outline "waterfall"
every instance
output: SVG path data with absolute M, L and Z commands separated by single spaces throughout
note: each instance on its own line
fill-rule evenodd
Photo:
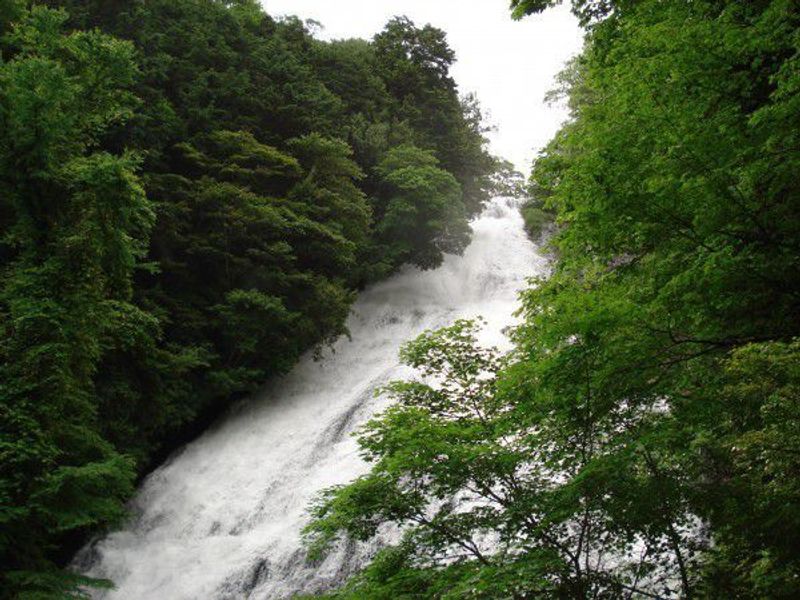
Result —
M 308 518 L 307 506 L 318 491 L 332 485 L 346 483 L 366 471 L 351 433 L 386 404 L 372 392 L 379 385 L 411 374 L 397 363 L 400 345 L 428 329 L 450 324 L 454 319 L 483 316 L 487 322 L 481 342 L 507 348 L 503 329 L 512 323 L 518 293 L 528 277 L 543 273 L 547 263 L 527 238 L 515 203 L 498 197 L 473 221 L 474 239 L 462 256 L 448 255 L 440 268 L 426 272 L 410 267 L 361 293 L 347 322 L 351 337 L 340 339 L 317 360 L 309 353 L 289 374 L 235 407 L 217 424 L 175 454 L 145 479 L 130 506 L 131 518 L 123 528 L 88 545 L 76 557 L 73 567 L 89 576 L 112 579 L 117 588 L 95 592 L 95 597 L 118 600 L 273 599 L 322 591 L 340 583 L 375 551 L 367 544 L 343 543 L 321 564 L 309 565 L 305 560 L 300 533 Z

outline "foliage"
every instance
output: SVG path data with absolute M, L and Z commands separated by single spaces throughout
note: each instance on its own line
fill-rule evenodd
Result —
M 0 64 L 0 178 L 3 272 L 0 281 L 0 454 L 3 460 L 0 469 L 0 561 L 6 571 L 3 596 L 12 595 L 17 583 L 29 595 L 54 593 L 74 586 L 77 578 L 56 572 L 51 549 L 76 533 L 113 524 L 122 516 L 121 501 L 130 493 L 135 472 L 132 462 L 98 434 L 94 380 L 103 351 L 125 343 L 126 320 L 146 318 L 131 302 L 132 271 L 144 255 L 153 213 L 135 173 L 139 160 L 134 154 L 111 154 L 98 147 L 105 129 L 131 116 L 134 99 L 129 90 L 136 72 L 131 45 L 96 32 L 61 33 L 67 14 L 42 8 L 23 11 L 3 40 L 14 56 Z
M 365 458 L 374 464 L 370 473 L 345 487 L 328 491 L 313 509 L 315 519 L 307 529 L 315 553 L 343 532 L 357 539 L 369 539 L 386 520 L 403 525 L 404 537 L 399 546 L 389 548 L 342 592 L 342 597 L 382 597 L 386 591 L 410 595 L 414 590 L 426 597 L 512 598 L 534 593 L 546 597 L 611 597 L 624 591 L 636 591 L 643 576 L 654 573 L 669 549 L 674 524 L 666 519 L 673 511 L 666 485 L 647 480 L 647 453 L 632 451 L 613 435 L 621 422 L 647 430 L 653 414 L 625 406 L 595 420 L 594 411 L 608 401 L 586 385 L 595 359 L 589 347 L 573 347 L 568 357 L 558 357 L 562 396 L 532 389 L 530 364 L 519 382 L 518 364 L 508 367 L 499 381 L 503 363 L 496 351 L 476 346 L 476 323 L 461 320 L 449 328 L 426 333 L 402 350 L 403 362 L 420 369 L 426 380 L 394 383 L 387 388 L 397 403 L 363 429 L 358 439 Z M 637 531 L 638 520 L 646 510 L 659 510 L 666 518 L 644 531 Z M 641 547 L 641 561 L 613 560 L 635 546 Z M 628 489 L 624 497 L 608 493 L 619 485 Z M 605 511 L 625 517 L 618 523 L 604 516 Z M 537 376 L 550 366 L 537 362 Z M 624 460 L 633 470 L 618 470 Z
M 448 47 L 444 32 L 429 25 L 418 28 L 406 17 L 397 17 L 389 22 L 383 32 L 375 36 L 374 43 L 379 69 L 384 75 L 385 86 L 396 102 L 394 120 L 406 121 L 413 133 L 411 138 L 402 141 L 433 150 L 443 169 L 453 174 L 462 189 L 464 204 L 469 215 L 480 211 L 490 186 L 489 176 L 494 169 L 494 161 L 482 148 L 486 130 L 476 98 L 470 94 L 459 101 L 454 80 L 449 76 L 449 69 L 455 58 L 453 51 Z
M 345 320 L 357 289 L 409 262 L 429 267 L 468 243 L 468 215 L 478 210 L 490 192 L 487 184 L 496 162 L 486 151 L 479 108 L 474 98 L 460 98 L 448 70 L 454 58 L 442 31 L 395 20 L 374 41 L 319 42 L 296 17 L 276 22 L 253 0 L 155 0 L 146 2 L 47 0 L 42 7 L 20 0 L 0 0 L 0 431 L 0 577 L 0 597 L 66 597 L 87 581 L 60 569 L 80 543 L 118 522 L 136 477 L 239 396 L 290 368 L 302 353 L 345 333 Z
M 534 201 L 530 200 L 522 205 L 520 209 L 524 222 L 525 228 L 529 236 L 534 240 L 539 240 L 542 236 L 549 225 L 553 224 L 553 215 L 544 209 Z
M 333 597 L 618 598 L 793 598 L 800 595 L 798 454 L 799 238 L 797 170 L 800 166 L 798 81 L 798 8 L 794 2 L 646 2 L 576 3 L 576 10 L 586 9 L 587 47 L 559 81 L 568 93 L 572 117 L 535 163 L 531 189 L 558 220 L 554 274 L 522 294 L 524 323 L 514 331 L 516 350 L 503 361 L 474 345 L 472 325 L 463 323 L 419 338 L 403 354 L 404 361 L 423 369 L 423 380 L 394 384 L 389 390 L 398 403 L 363 429 L 358 440 L 373 470 L 352 484 L 329 492 L 316 503 L 308 535 L 317 551 L 341 534 L 365 540 L 392 522 L 406 534 Z M 554 3 L 518 2 L 520 15 Z
M 375 169 L 386 192 L 387 202 L 380 209 L 380 219 L 377 226 L 380 240 L 384 242 L 388 256 L 385 260 L 390 264 L 414 263 L 423 268 L 437 267 L 443 259 L 443 252 L 461 253 L 469 241 L 470 231 L 461 197 L 461 188 L 453 175 L 438 167 L 438 161 L 432 153 L 410 145 L 401 145 L 390 150 Z
M 492 175 L 492 188 L 494 196 L 501 196 L 510 198 L 521 199 L 525 198 L 527 194 L 524 175 L 515 169 L 513 164 L 508 161 L 499 160 Z
M 579 18 L 581 25 L 587 26 L 633 5 L 634 0 L 571 0 L 572 13 Z M 564 0 L 511 0 L 512 16 L 516 19 L 520 19 L 524 16 L 541 12 L 551 7 L 561 4 Z

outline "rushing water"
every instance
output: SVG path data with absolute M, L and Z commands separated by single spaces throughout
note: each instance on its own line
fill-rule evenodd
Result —
M 131 504 L 132 518 L 125 528 L 90 545 L 76 557 L 75 567 L 92 576 L 114 580 L 117 589 L 98 593 L 98 597 L 129 600 L 238 599 L 273 599 L 330 589 L 363 563 L 373 549 L 363 544 L 343 544 L 321 565 L 307 565 L 299 538 L 310 499 L 322 488 L 349 481 L 367 469 L 350 434 L 385 404 L 373 394 L 375 386 L 410 374 L 397 364 L 398 347 L 424 330 L 450 324 L 455 318 L 482 316 L 488 321 L 482 342 L 500 346 L 507 345 L 502 330 L 512 322 L 518 292 L 529 276 L 541 273 L 547 263 L 525 236 L 519 211 L 507 200 L 496 198 L 473 224 L 474 238 L 463 256 L 447 256 L 441 268 L 424 272 L 410 268 L 362 293 L 355 304 L 348 323 L 351 339 L 342 338 L 317 361 L 307 355 L 290 374 L 236 408 L 221 421 L 147 477 Z

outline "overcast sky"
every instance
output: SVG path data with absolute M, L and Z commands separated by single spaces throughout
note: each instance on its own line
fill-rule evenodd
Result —
M 429 23 L 444 30 L 458 58 L 452 73 L 462 93 L 476 92 L 485 111 L 498 130 L 490 135 L 492 152 L 513 161 L 520 169 L 527 171 L 535 152 L 549 140 L 565 117 L 563 107 L 548 107 L 542 98 L 565 61 L 581 49 L 581 33 L 576 21 L 564 5 L 518 22 L 511 20 L 507 0 L 260 0 L 272 16 L 294 14 L 301 18 L 318 20 L 325 28 L 317 35 L 325 40 L 355 37 L 370 38 L 394 15 L 406 15 L 418 25 Z

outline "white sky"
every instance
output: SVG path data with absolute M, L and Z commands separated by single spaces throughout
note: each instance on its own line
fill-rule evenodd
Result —
M 370 38 L 394 15 L 406 15 L 419 26 L 429 23 L 444 30 L 458 58 L 452 73 L 462 93 L 476 92 L 488 120 L 499 129 L 490 134 L 492 152 L 513 162 L 526 173 L 535 154 L 553 135 L 567 114 L 563 107 L 548 107 L 542 99 L 566 60 L 581 50 L 582 36 L 576 20 L 564 5 L 520 21 L 511 20 L 508 0 L 260 0 L 272 17 L 293 14 L 301 18 L 318 20 L 325 28 L 317 35 L 323 39 Z

